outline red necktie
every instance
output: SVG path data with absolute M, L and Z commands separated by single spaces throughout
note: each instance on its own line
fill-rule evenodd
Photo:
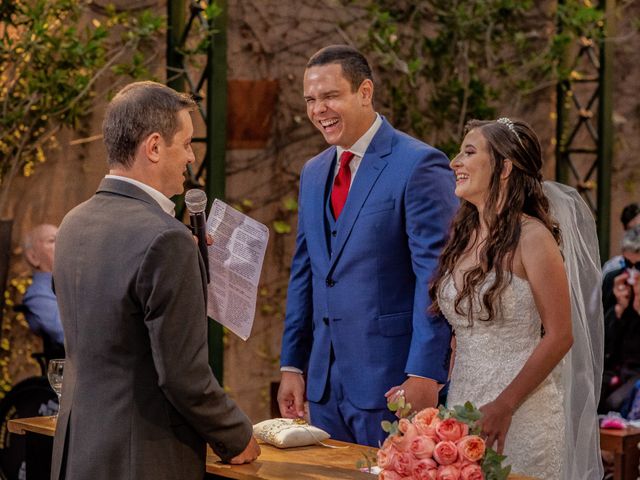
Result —
M 337 220 L 346 202 L 351 181 L 351 173 L 349 165 L 354 156 L 354 153 L 347 151 L 343 151 L 340 158 L 340 164 L 338 173 L 335 177 L 331 194 L 331 204 L 335 219 Z

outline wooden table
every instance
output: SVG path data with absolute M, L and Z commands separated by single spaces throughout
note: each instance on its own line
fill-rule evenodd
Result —
M 359 445 L 328 440 L 323 443 L 339 448 L 331 448 L 318 445 L 285 449 L 279 449 L 270 445 L 261 443 L 261 456 L 254 462 L 250 464 L 233 466 L 222 464 L 212 451 L 208 450 L 206 470 L 216 478 L 227 478 L 241 480 L 250 480 L 259 479 L 268 480 L 347 479 L 362 479 L 371 480 L 377 478 L 371 474 L 357 471 L 356 464 L 359 459 L 365 459 L 364 455 L 375 456 L 376 449 Z
M 614 480 L 635 480 L 639 477 L 640 457 L 640 451 L 638 448 L 640 441 L 640 428 L 629 427 L 624 429 L 600 429 L 600 441 L 602 450 L 613 452 L 615 456 L 614 467 Z
M 375 455 L 375 448 L 330 440 L 324 443 L 341 448 L 331 448 L 318 445 L 288 449 L 279 449 L 270 445 L 261 444 L 262 454 L 255 462 L 245 465 L 232 465 L 222 464 L 212 451 L 208 448 L 206 466 L 207 478 L 214 479 L 258 480 L 339 480 L 343 479 L 366 480 L 375 480 L 375 476 L 357 470 L 356 464 L 359 459 L 364 459 L 364 454 Z M 36 418 L 15 419 L 9 421 L 9 430 L 14 433 L 25 434 L 29 437 L 35 436 L 51 441 L 55 431 L 55 423 L 52 417 L 34 417 Z M 516 475 L 511 475 L 508 480 L 536 480 L 532 478 Z M 27 480 L 33 480 L 33 476 L 29 473 L 29 462 L 27 462 Z M 40 458 L 38 463 L 46 463 Z M 49 479 L 48 476 L 36 478 Z
M 11 434 L 25 435 L 25 462 L 26 476 L 27 480 L 47 480 L 50 478 L 51 460 L 54 432 L 56 423 L 54 417 L 35 417 L 31 418 L 9 420 L 7 427 Z

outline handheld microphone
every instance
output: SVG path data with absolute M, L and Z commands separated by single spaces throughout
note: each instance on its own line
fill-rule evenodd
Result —
M 197 237 L 199 250 L 203 259 L 205 267 L 207 279 L 207 284 L 210 280 L 208 256 L 208 248 L 206 236 L 206 217 L 204 211 L 207 204 L 207 197 L 205 191 L 198 189 L 189 189 L 185 195 L 185 201 L 187 209 L 189 212 L 190 222 L 190 226 L 193 234 Z

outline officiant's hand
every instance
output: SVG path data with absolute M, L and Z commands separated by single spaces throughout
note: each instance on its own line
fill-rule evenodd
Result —
M 213 244 L 213 237 L 209 234 L 207 232 L 206 237 L 206 242 L 208 246 L 214 245 Z M 197 246 L 199 242 L 197 235 L 193 235 L 194 240 L 196 244 Z
M 425 408 L 432 407 L 437 407 L 439 387 L 438 383 L 434 380 L 427 378 L 410 376 L 402 385 L 393 387 L 389 391 L 384 394 L 387 399 L 400 390 L 404 390 L 404 395 L 406 402 L 411 404 L 412 411 L 419 411 Z
M 497 441 L 497 453 L 502 454 L 504 447 L 505 439 L 511 423 L 513 414 L 513 409 L 504 402 L 502 402 L 499 398 L 479 408 L 482 415 L 480 422 L 482 433 L 485 437 L 487 446 L 492 447 Z
M 284 371 L 282 373 L 280 385 L 277 396 L 278 403 L 281 415 L 285 418 L 303 418 L 305 414 L 304 407 L 304 400 L 305 382 L 302 374 Z
M 243 452 L 232 458 L 229 463 L 238 465 L 253 462 L 261 453 L 261 449 L 254 436 L 252 435 L 248 444 L 245 448 Z

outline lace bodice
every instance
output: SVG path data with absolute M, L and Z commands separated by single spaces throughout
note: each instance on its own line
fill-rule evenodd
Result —
M 461 315 L 455 312 L 454 303 L 457 292 L 452 276 L 447 277 L 442 285 L 439 296 L 439 306 L 454 330 L 456 338 L 456 350 L 447 403 L 450 406 L 463 404 L 469 400 L 479 407 L 495 399 L 512 381 L 522 368 L 541 338 L 541 323 L 529 283 L 524 279 L 513 275 L 501 296 L 500 306 L 495 309 L 495 318 L 489 321 L 480 320 L 487 317 L 481 304 L 482 295 L 493 282 L 494 275 L 489 274 L 476 297 L 472 315 Z M 512 465 L 512 471 L 547 480 L 560 478 L 564 435 L 564 418 L 561 392 L 550 375 L 525 401 L 515 413 L 506 440 L 505 453 L 508 457 L 506 463 Z M 468 311 L 468 302 L 463 302 L 462 311 Z

